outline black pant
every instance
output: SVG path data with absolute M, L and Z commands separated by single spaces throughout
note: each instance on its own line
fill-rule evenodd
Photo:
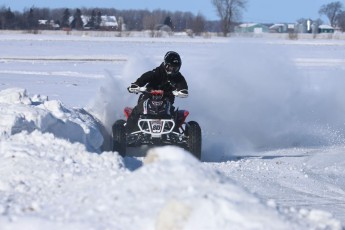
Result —
M 127 121 L 126 128 L 126 132 L 129 133 L 139 130 L 138 125 L 138 120 L 140 116 L 140 114 L 143 114 L 143 104 L 145 100 L 145 99 L 143 100 L 139 100 L 137 105 L 133 108 L 132 112 L 128 118 Z

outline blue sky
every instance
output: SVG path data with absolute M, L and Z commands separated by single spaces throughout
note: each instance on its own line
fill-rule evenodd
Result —
M 12 10 L 17 10 L 21 11 L 32 6 L 38 7 L 61 8 L 96 7 L 108 7 L 120 9 L 146 9 L 150 10 L 157 9 L 162 9 L 174 11 L 189 11 L 195 14 L 199 12 L 204 15 L 207 19 L 218 19 L 216 12 L 210 0 L 175 0 L 171 1 L 165 0 L 0 0 L 0 6 L 4 6 L 11 7 Z M 301 18 L 308 18 L 315 19 L 319 18 L 318 11 L 323 4 L 326 4 L 337 0 L 248 0 L 247 10 L 243 14 L 243 21 L 250 22 L 294 22 Z M 326 22 L 328 21 L 323 17 L 322 19 Z

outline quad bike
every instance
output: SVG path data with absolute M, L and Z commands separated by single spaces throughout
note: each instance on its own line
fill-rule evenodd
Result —
M 139 115 L 139 118 L 137 122 L 137 130 L 133 131 L 134 132 L 126 130 L 127 121 L 122 119 L 115 122 L 112 127 L 113 141 L 113 151 L 118 152 L 122 157 L 126 156 L 126 147 L 138 147 L 142 145 L 155 146 L 173 145 L 182 147 L 193 154 L 196 158 L 201 159 L 201 143 L 202 139 L 200 126 L 197 122 L 193 121 L 186 122 L 186 119 L 189 114 L 188 110 L 176 110 L 171 113 L 171 104 L 168 99 L 163 97 L 165 91 L 157 90 L 147 91 L 146 87 L 141 87 L 139 91 L 140 92 L 147 95 L 147 99 L 143 102 L 143 113 Z M 129 117 L 133 109 L 129 107 L 125 107 L 124 112 L 127 120 Z M 176 92 L 175 96 L 179 97 L 179 96 L 183 97 L 183 92 Z

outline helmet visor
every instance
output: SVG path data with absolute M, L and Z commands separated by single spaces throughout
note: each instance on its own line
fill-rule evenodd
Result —
M 165 68 L 167 73 L 170 74 L 175 74 L 179 72 L 180 67 L 175 65 L 167 64 L 166 63 Z

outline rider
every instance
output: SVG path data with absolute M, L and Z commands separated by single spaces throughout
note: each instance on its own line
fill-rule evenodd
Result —
M 140 87 L 145 87 L 151 90 L 164 90 L 164 97 L 168 98 L 171 104 L 171 110 L 173 113 L 174 109 L 173 104 L 176 96 L 181 97 L 188 97 L 188 86 L 186 81 L 182 74 L 179 72 L 181 67 L 182 63 L 180 56 L 177 52 L 171 51 L 168 51 L 164 57 L 164 61 L 159 66 L 152 70 L 145 73 L 127 88 L 130 93 L 140 93 Z M 138 100 L 138 105 L 134 107 L 132 112 L 127 121 L 126 127 L 128 132 L 137 129 L 137 120 L 139 119 L 139 115 L 143 113 L 143 102 L 147 99 L 147 95 L 141 94 Z

